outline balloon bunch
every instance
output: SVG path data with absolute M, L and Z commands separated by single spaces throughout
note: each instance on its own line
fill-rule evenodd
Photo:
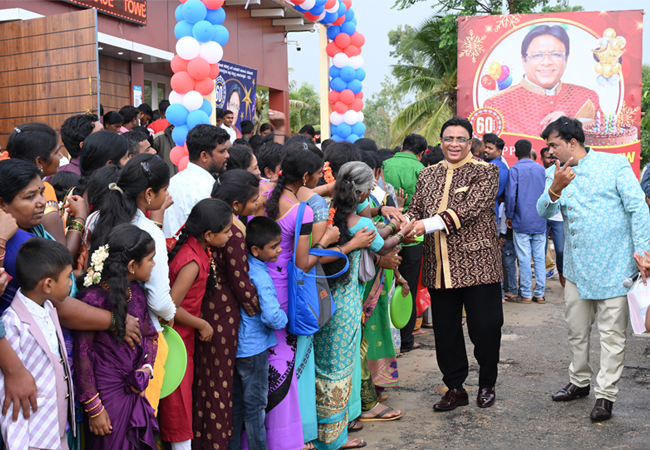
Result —
M 488 74 L 481 77 L 481 84 L 485 89 L 492 90 L 504 90 L 511 86 L 513 80 L 508 66 L 499 64 L 498 62 L 492 62 L 488 68 Z
M 351 0 L 291 0 L 297 9 L 309 20 L 316 21 L 328 26 L 327 36 L 330 41 L 326 50 L 333 63 L 329 70 L 331 91 L 328 96 L 332 112 L 330 118 L 332 139 L 338 142 L 342 141 L 355 142 L 358 138 L 363 138 L 367 127 L 363 124 L 364 116 L 362 110 L 364 105 L 362 87 L 362 82 L 366 76 L 366 71 L 362 68 L 364 61 L 361 55 L 362 47 L 365 43 L 365 37 L 357 31 L 357 20 L 351 7 Z
M 170 159 L 182 171 L 187 167 L 189 156 L 185 143 L 187 135 L 192 128 L 200 124 L 210 124 L 210 116 L 212 112 L 212 104 L 202 97 L 208 95 L 214 90 L 214 81 L 219 74 L 219 62 L 223 56 L 223 46 L 229 41 L 229 31 L 222 25 L 226 16 L 223 6 L 224 0 L 182 0 L 175 12 L 177 23 L 173 31 L 178 41 L 176 45 L 176 54 L 170 64 L 174 73 L 170 82 L 172 90 L 169 96 L 170 105 L 166 111 L 166 119 L 173 125 L 172 138 L 176 146 L 170 151 Z
M 622 36 L 616 36 L 616 30 L 609 28 L 603 32 L 603 37 L 598 40 L 598 48 L 592 51 L 597 62 L 594 69 L 597 74 L 597 81 L 600 86 L 607 86 L 612 87 L 618 85 L 620 80 L 620 74 L 622 70 L 622 60 L 621 56 L 627 51 L 624 48 L 626 44 L 626 39 Z

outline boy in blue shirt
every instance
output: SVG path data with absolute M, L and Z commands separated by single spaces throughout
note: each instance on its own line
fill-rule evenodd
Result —
M 287 323 L 287 316 L 280 307 L 274 285 L 266 264 L 277 260 L 281 251 L 281 228 L 275 221 L 266 217 L 255 217 L 247 224 L 246 241 L 249 252 L 249 277 L 257 290 L 261 311 L 251 317 L 242 311 L 240 320 L 237 351 L 233 384 L 233 427 L 232 438 L 228 446 L 229 450 L 241 450 L 241 435 L 244 423 L 250 450 L 266 450 L 265 410 L 267 405 L 269 364 L 267 350 L 279 343 L 272 330 L 283 329 Z

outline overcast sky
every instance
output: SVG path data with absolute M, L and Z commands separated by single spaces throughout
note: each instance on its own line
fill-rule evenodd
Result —
M 365 96 L 369 96 L 381 90 L 380 84 L 386 75 L 391 74 L 391 66 L 397 62 L 389 57 L 388 32 L 401 24 L 407 24 L 416 27 L 433 13 L 431 6 L 435 4 L 435 0 L 422 2 L 402 11 L 391 9 L 394 0 L 352 0 L 352 6 L 358 19 L 358 30 L 367 38 L 361 54 L 364 58 L 367 77 L 363 84 Z M 318 33 L 289 33 L 289 39 L 299 41 L 302 48 L 301 52 L 296 52 L 296 47 L 292 45 L 288 46 L 289 58 L 289 67 L 294 68 L 289 78 L 300 82 L 307 81 L 319 89 L 319 80 Z M 616 2 L 609 0 L 570 0 L 570 5 L 582 5 L 586 11 L 646 9 L 650 12 L 650 0 L 620 0 Z M 650 30 L 645 29 L 650 22 L 646 19 L 649 14 L 644 17 L 643 61 L 650 64 Z

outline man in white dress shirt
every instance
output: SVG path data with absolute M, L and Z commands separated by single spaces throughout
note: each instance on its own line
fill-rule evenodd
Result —
M 228 150 L 232 145 L 228 134 L 224 129 L 211 125 L 202 124 L 195 127 L 188 134 L 186 142 L 189 153 L 189 163 L 186 169 L 172 177 L 168 191 L 175 203 L 165 211 L 163 225 L 163 232 L 166 238 L 174 236 L 184 224 L 192 209 L 201 200 L 210 197 L 216 176 L 226 171 L 226 162 L 229 157 Z
M 225 110 L 223 120 L 221 127 L 228 133 L 230 138 L 230 142 L 233 143 L 237 138 L 236 132 L 232 125 L 235 120 L 233 112 L 229 110 Z

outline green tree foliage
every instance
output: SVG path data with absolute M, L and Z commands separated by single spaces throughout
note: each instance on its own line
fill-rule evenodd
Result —
M 642 81 L 642 98 L 641 109 L 642 113 L 641 124 L 641 169 L 650 161 L 650 65 L 646 64 L 643 64 Z
M 365 137 L 372 139 L 376 142 L 379 148 L 393 148 L 393 142 L 390 135 L 390 125 L 392 121 L 403 107 L 405 102 L 403 96 L 397 93 L 392 77 L 386 76 L 384 80 L 381 84 L 382 88 L 380 92 L 374 94 L 366 102 L 363 110 L 365 118 L 364 122 L 367 128 Z
M 431 8 L 435 8 L 437 13 L 454 14 L 459 15 L 470 16 L 484 14 L 492 15 L 505 13 L 502 9 L 504 1 L 500 0 L 440 0 Z M 550 0 L 506 0 L 507 7 L 506 14 L 522 14 L 535 12 L 539 12 L 539 8 L 548 7 Z M 426 0 L 395 0 L 394 8 L 403 9 Z M 568 5 L 566 0 L 557 1 L 560 3 Z
M 291 134 L 298 132 L 304 125 L 312 125 L 316 130 L 320 129 L 320 100 L 319 93 L 312 84 L 304 82 L 298 86 L 293 80 L 290 84 L 289 98 L 290 108 L 290 122 Z

